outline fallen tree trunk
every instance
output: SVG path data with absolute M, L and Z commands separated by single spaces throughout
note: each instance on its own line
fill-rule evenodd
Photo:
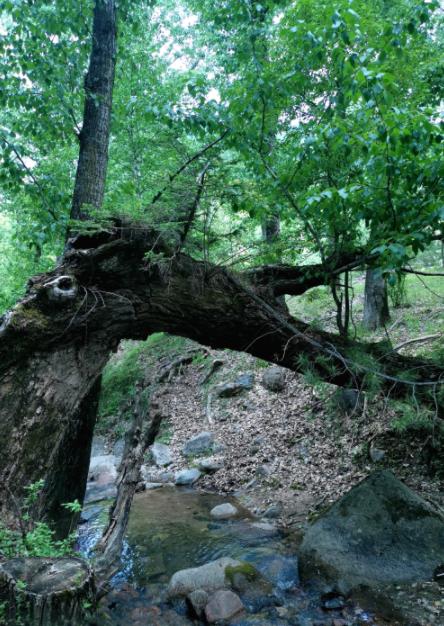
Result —
M 3 453 L 0 459 L 0 490 L 4 507 L 8 508 L 4 490 L 9 489 L 19 495 L 25 483 L 46 477 L 48 488 L 59 470 L 68 483 L 79 469 L 62 465 L 67 446 L 79 445 L 80 432 L 87 432 L 78 411 L 100 374 L 109 354 L 123 338 L 144 339 L 151 333 L 161 331 L 183 336 L 213 347 L 240 350 L 299 372 L 310 371 L 327 383 L 358 388 L 378 382 L 381 389 L 395 397 L 405 397 L 413 393 L 416 399 L 438 408 L 438 390 L 444 377 L 444 367 L 395 353 L 387 346 L 352 342 L 315 329 L 282 313 L 272 300 L 264 301 L 262 288 L 257 291 L 247 275 L 232 275 L 223 268 L 198 261 L 178 252 L 154 232 L 141 228 L 122 227 L 87 237 L 79 237 L 54 272 L 34 277 L 23 300 L 3 318 L 0 328 L 0 437 Z M 42 510 L 55 511 L 60 505 L 60 493 L 47 488 Z
M 129 515 L 132 502 L 137 486 L 140 481 L 140 471 L 147 448 L 153 443 L 159 431 L 162 419 L 162 414 L 155 399 L 148 397 L 154 390 L 148 388 L 144 390 L 138 389 L 134 405 L 133 418 L 131 429 L 127 437 L 117 481 L 117 495 L 110 511 L 108 523 L 103 533 L 101 540 L 96 549 L 100 554 L 96 562 L 96 570 L 101 580 L 108 581 L 114 572 L 116 564 L 120 561 L 123 539 L 129 519 Z

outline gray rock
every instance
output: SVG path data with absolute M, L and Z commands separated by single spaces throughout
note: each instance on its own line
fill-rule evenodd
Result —
M 225 620 L 229 620 L 239 613 L 244 609 L 244 606 L 238 595 L 229 590 L 220 589 L 210 596 L 208 603 L 205 608 L 205 615 L 207 620 L 210 624 Z
M 233 397 L 239 394 L 245 390 L 244 386 L 235 382 L 229 382 L 225 383 L 218 384 L 214 389 L 214 394 L 218 397 L 224 398 Z
M 221 458 L 211 457 L 206 458 L 197 460 L 198 469 L 205 473 L 213 473 L 223 468 L 224 464 L 224 460 Z
M 274 519 L 279 517 L 282 513 L 283 511 L 283 507 L 281 503 L 274 503 L 267 508 L 263 515 L 264 518 Z
M 121 438 L 116 441 L 113 446 L 113 453 L 119 460 L 122 458 L 125 446 L 125 439 Z
M 360 585 L 374 586 L 380 584 L 398 583 L 431 580 L 435 566 L 444 560 L 444 517 L 429 504 L 405 486 L 390 471 L 377 471 L 352 489 L 336 503 L 308 529 L 300 549 L 300 570 L 304 579 L 321 576 L 328 581 L 339 581 L 342 592 Z
M 164 484 L 174 482 L 175 476 L 173 472 L 169 471 L 164 471 L 156 470 L 149 466 L 143 465 L 141 468 L 141 474 L 142 478 L 145 482 L 158 483 L 162 483 Z
M 152 482 L 145 482 L 144 485 L 145 490 L 155 490 L 164 487 L 164 483 Z
M 188 440 L 183 447 L 182 451 L 185 456 L 192 456 L 199 455 L 203 454 L 212 450 L 214 442 L 214 437 L 213 433 L 207 431 L 203 431 Z
M 221 520 L 228 519 L 235 517 L 238 513 L 238 509 L 230 503 L 224 503 L 214 507 L 210 512 L 211 517 Z
M 173 462 L 172 452 L 169 446 L 162 443 L 156 442 L 150 447 L 150 451 L 155 464 L 159 467 L 165 467 L 169 465 Z
M 364 397 L 363 393 L 356 389 L 349 389 L 341 388 L 335 393 L 335 397 L 338 407 L 343 414 L 348 415 L 353 413 L 357 413 L 362 412 L 364 405 Z
M 254 382 L 254 373 L 244 373 L 238 377 L 235 381 L 231 382 L 221 383 L 214 388 L 215 395 L 219 397 L 224 398 L 232 397 L 238 395 L 244 391 L 252 389 Z
M 175 478 L 175 476 L 173 472 L 161 472 L 158 476 L 158 481 L 164 483 L 169 483 L 174 482 Z
M 175 474 L 175 484 L 178 486 L 185 486 L 194 484 L 201 476 L 201 472 L 195 468 L 185 469 L 180 471 Z
M 369 453 L 371 460 L 375 463 L 376 463 L 382 460 L 385 456 L 385 451 L 376 447 L 371 446 Z
M 242 374 L 234 381 L 234 382 L 239 385 L 243 386 L 244 389 L 249 390 L 253 388 L 254 382 L 254 373 L 252 372 L 246 372 Z
M 94 457 L 101 456 L 105 455 L 105 438 L 101 436 L 94 436 L 92 443 L 91 452 L 91 457 Z
M 189 594 L 187 597 L 188 601 L 197 617 L 200 618 L 203 616 L 205 608 L 207 604 L 208 600 L 208 593 L 202 589 L 197 589 Z
M 285 370 L 277 366 L 273 366 L 266 369 L 263 374 L 262 380 L 262 384 L 266 389 L 274 392 L 278 392 L 282 391 L 285 387 Z
M 118 458 L 113 455 L 99 455 L 91 458 L 89 470 L 85 499 L 85 503 L 89 503 L 107 499 L 114 498 L 117 492 L 116 485 Z
M 242 565 L 240 561 L 225 557 L 223 557 L 199 567 L 181 570 L 175 573 L 170 580 L 168 588 L 169 597 L 186 596 L 199 589 L 210 593 L 220 589 L 228 588 L 229 584 L 225 571 L 227 567 L 238 567 Z
M 117 477 L 117 466 L 119 462 L 118 458 L 113 455 L 100 455 L 91 458 L 89 469 L 88 478 L 89 481 L 94 481 L 96 484 L 101 485 L 113 483 Z
M 117 489 L 116 484 L 112 483 L 104 485 L 97 485 L 94 483 L 87 483 L 87 487 L 84 502 L 84 504 L 89 504 L 95 502 L 99 502 L 103 500 L 107 500 L 114 499 L 117 494 Z

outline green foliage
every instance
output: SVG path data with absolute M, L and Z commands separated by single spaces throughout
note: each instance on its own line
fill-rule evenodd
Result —
M 396 430 L 402 432 L 415 429 L 419 430 L 423 430 L 431 432 L 437 427 L 436 420 L 431 412 L 426 412 L 422 407 L 420 411 L 417 406 L 409 402 L 396 402 L 396 416 L 392 421 L 392 427 Z
M 164 333 L 156 333 L 149 336 L 145 342 L 124 342 L 122 350 L 112 357 L 103 372 L 102 385 L 99 408 L 99 415 L 101 419 L 121 415 L 129 399 L 134 396 L 136 385 L 142 381 L 145 373 L 145 366 L 149 366 L 162 357 L 176 353 L 183 347 L 185 340 L 179 337 L 170 336 Z
M 122 356 L 118 355 L 110 361 L 104 370 L 102 380 L 102 389 L 100 398 L 99 415 L 104 417 L 118 414 L 126 401 L 134 394 L 136 385 L 139 381 L 143 373 L 140 362 L 140 355 L 143 349 L 143 344 L 136 344 L 133 348 L 124 350 Z
M 156 442 L 162 443 L 167 445 L 171 443 L 173 432 L 170 425 L 167 420 L 162 420 L 160 428 L 159 433 L 156 438 Z
M 47 557 L 55 557 L 68 555 L 73 553 L 73 545 L 76 538 L 76 533 L 71 533 L 63 540 L 55 539 L 55 533 L 46 522 L 34 521 L 34 507 L 38 501 L 41 492 L 44 486 L 44 481 L 40 480 L 25 487 L 25 495 L 22 502 L 18 521 L 19 529 L 11 529 L 0 522 L 0 558 L 8 559 L 20 556 Z M 63 504 L 65 508 L 76 516 L 81 510 L 81 504 L 77 501 Z
M 400 308 L 407 305 L 406 274 L 397 275 L 395 280 L 392 285 L 389 281 L 388 288 L 388 294 L 391 300 L 392 304 L 395 309 Z

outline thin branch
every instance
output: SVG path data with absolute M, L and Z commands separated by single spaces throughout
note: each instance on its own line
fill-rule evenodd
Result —
M 205 177 L 211 163 L 207 162 L 203 169 L 197 178 L 197 189 L 196 194 L 194 200 L 189 209 L 187 219 L 183 231 L 181 235 L 180 244 L 181 249 L 185 242 L 192 224 L 195 218 L 196 212 L 199 206 L 205 184 Z
M 42 201 L 45 208 L 54 220 L 57 220 L 56 216 L 52 209 L 48 205 L 45 198 L 44 191 L 40 183 L 30 168 L 27 166 L 22 157 L 14 145 L 10 142 L 3 135 L 2 139 L 10 148 L 22 166 L 38 189 L 42 197 Z
M 400 270 L 404 273 L 414 274 L 422 276 L 439 277 L 444 277 L 444 272 L 427 272 L 416 270 L 412 268 L 403 268 Z
M 229 132 L 227 128 L 218 138 L 203 148 L 192 156 L 176 170 L 173 174 L 169 175 L 169 182 L 152 198 L 151 204 L 155 204 L 162 196 L 164 193 L 170 186 L 173 181 L 192 163 L 201 157 L 209 150 L 222 141 Z
M 397 352 L 401 349 L 409 345 L 431 341 L 439 338 L 443 336 L 439 333 L 437 334 L 423 336 L 409 340 L 403 342 L 393 348 L 392 352 Z

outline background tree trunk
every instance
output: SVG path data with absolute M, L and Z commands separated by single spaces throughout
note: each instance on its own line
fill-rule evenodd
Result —
M 386 282 L 381 273 L 369 267 L 366 272 L 365 283 L 365 292 L 363 322 L 366 328 L 373 331 L 384 326 L 390 320 L 387 287 Z
M 71 219 L 80 220 L 88 220 L 90 208 L 100 208 L 103 202 L 108 161 L 108 151 L 116 54 L 116 9 L 114 0 L 96 0 L 94 10 L 92 45 L 88 72 L 85 79 L 85 100 L 82 130 L 79 135 L 80 148 L 71 211 Z
M 38 338 L 35 353 L 12 368 L 0 382 L 1 405 L 0 410 L 0 440 L 4 453 L 0 459 L 3 493 L 13 493 L 20 497 L 24 486 L 44 477 L 45 485 L 40 504 L 40 514 L 60 523 L 59 531 L 64 535 L 63 518 L 66 513 L 61 505 L 76 498 L 82 503 L 84 495 L 91 443 L 96 415 L 101 373 L 110 351 L 116 344 L 105 335 L 95 339 L 89 338 L 87 325 L 82 336 L 73 343 L 45 353 L 38 351 Z M 116 11 L 115 0 L 96 0 L 94 8 L 91 51 L 88 71 L 85 80 L 85 98 L 83 124 L 79 137 L 80 147 L 71 212 L 71 219 L 88 220 L 91 207 L 100 208 L 104 195 L 108 158 L 111 112 L 116 56 Z M 50 288 L 52 307 L 63 306 L 77 295 L 77 286 L 66 277 Z M 85 291 L 81 297 L 91 312 L 99 305 L 99 296 Z M 78 314 L 74 311 L 72 317 L 60 331 L 62 338 Z M 2 506 L 11 512 L 11 503 Z
M 263 218 L 261 226 L 262 228 L 262 237 L 265 243 L 270 244 L 276 243 L 278 241 L 280 234 L 280 219 L 278 214 L 273 214 Z

